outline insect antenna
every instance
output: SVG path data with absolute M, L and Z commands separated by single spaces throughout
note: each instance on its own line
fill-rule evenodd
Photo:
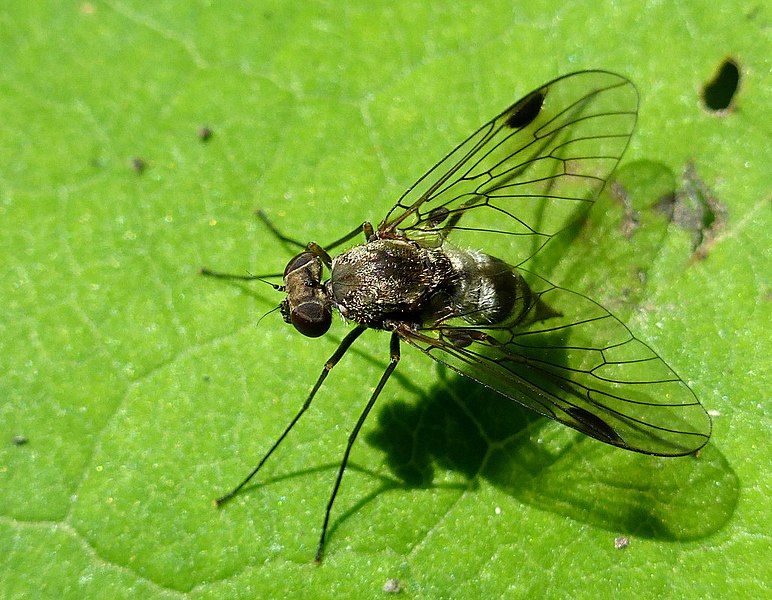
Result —
M 282 304 L 278 305 L 274 308 L 268 311 L 259 318 L 255 324 L 256 328 L 264 318 L 273 313 L 279 310 L 280 310 L 282 305 L 280 305 Z

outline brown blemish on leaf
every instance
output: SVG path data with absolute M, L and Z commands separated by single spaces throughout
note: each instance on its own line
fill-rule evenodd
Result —
M 212 129 L 208 126 L 201 126 L 197 132 L 197 136 L 201 142 L 205 142 L 209 141 L 212 137 L 213 133 Z
M 727 210 L 724 204 L 720 202 L 714 193 L 697 173 L 695 165 L 691 162 L 686 165 L 683 173 L 681 186 L 674 195 L 662 198 L 656 205 L 656 209 L 666 215 L 674 223 L 685 230 L 691 233 L 692 243 L 692 260 L 701 260 L 706 258 L 714 242 L 726 225 L 727 217 Z
M 624 213 L 620 225 L 621 231 L 625 238 L 631 239 L 635 231 L 640 225 L 640 217 L 638 212 L 632 207 L 632 203 L 629 194 L 622 184 L 615 180 L 610 187 L 610 193 L 612 198 L 623 206 Z
M 131 168 L 136 174 L 141 175 L 146 169 L 148 165 L 146 161 L 140 157 L 133 157 L 130 162 L 131 162 Z

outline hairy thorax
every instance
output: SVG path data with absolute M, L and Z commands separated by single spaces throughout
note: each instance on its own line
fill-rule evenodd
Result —
M 442 250 L 422 247 L 414 242 L 392 239 L 381 239 L 355 247 L 335 258 L 332 264 L 331 277 L 326 285 L 334 304 L 344 318 L 372 327 L 379 328 L 387 321 L 423 322 L 426 311 L 430 309 L 432 299 L 452 284 L 454 273 L 450 261 Z

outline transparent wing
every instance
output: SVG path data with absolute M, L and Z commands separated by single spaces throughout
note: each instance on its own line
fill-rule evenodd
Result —
M 642 453 L 667 456 L 692 454 L 706 443 L 711 433 L 710 418 L 686 383 L 647 345 L 634 337 L 626 326 L 597 303 L 581 295 L 553 285 L 541 278 L 518 269 L 519 273 L 531 280 L 528 292 L 518 299 L 517 319 L 509 324 L 471 325 L 458 318 L 416 332 L 400 331 L 406 341 L 453 369 L 542 414 L 606 443 Z
M 549 238 L 567 225 L 594 201 L 625 150 L 637 118 L 638 96 L 634 85 L 622 76 L 602 71 L 584 71 L 560 77 L 531 92 L 478 130 L 442 160 L 409 189 L 391 210 L 378 228 L 384 232 L 404 231 L 411 237 L 436 237 L 439 244 L 452 230 L 457 237 L 473 231 L 479 248 L 479 232 L 522 236 L 526 251 L 532 256 Z

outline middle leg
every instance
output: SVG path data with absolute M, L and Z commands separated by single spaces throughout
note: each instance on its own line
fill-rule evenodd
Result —
M 400 358 L 399 335 L 395 330 L 391 335 L 390 348 L 390 362 L 359 418 L 349 437 L 333 489 L 326 508 L 321 534 L 315 558 L 317 564 L 321 562 L 323 554 L 326 533 L 328 528 L 331 510 L 338 492 L 347 464 L 352 447 L 362 426 L 386 383 L 399 362 Z

